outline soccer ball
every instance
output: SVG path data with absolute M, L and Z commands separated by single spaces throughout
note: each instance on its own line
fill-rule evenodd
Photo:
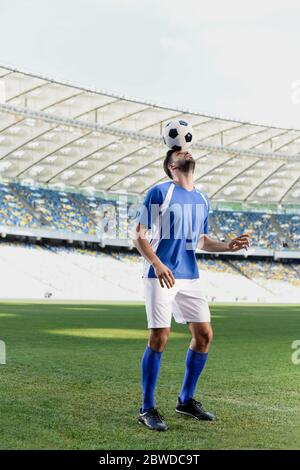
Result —
M 167 123 L 164 129 L 163 136 L 163 140 L 169 149 L 175 150 L 187 150 L 192 143 L 193 135 L 193 130 L 192 126 L 185 121 L 186 120 L 173 120 Z

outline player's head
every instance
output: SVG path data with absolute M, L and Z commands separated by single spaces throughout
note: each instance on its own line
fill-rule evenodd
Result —
M 181 150 L 168 150 L 163 164 L 164 170 L 168 177 L 172 179 L 179 173 L 177 172 L 183 173 L 187 173 L 192 172 L 193 174 L 195 167 L 195 161 L 190 152 Z

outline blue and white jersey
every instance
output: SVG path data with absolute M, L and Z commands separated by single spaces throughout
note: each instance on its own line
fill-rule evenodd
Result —
M 192 279 L 199 278 L 199 273 L 195 253 L 200 236 L 208 233 L 209 202 L 207 196 L 197 189 L 189 191 L 171 181 L 156 185 L 149 190 L 140 209 L 137 214 L 137 223 L 144 225 L 150 230 L 151 238 L 150 245 L 161 261 L 170 268 L 175 278 L 180 279 Z M 145 261 L 143 277 L 156 278 L 154 267 Z

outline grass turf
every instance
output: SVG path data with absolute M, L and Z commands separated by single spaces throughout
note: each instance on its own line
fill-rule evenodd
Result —
M 7 364 L 0 366 L 0 449 L 260 449 L 276 449 L 300 448 L 300 406 L 299 401 L 300 365 L 293 365 L 291 359 L 293 341 L 300 338 L 299 320 L 300 306 L 276 306 L 212 305 L 214 340 L 206 367 L 197 389 L 197 398 L 203 400 L 206 408 L 216 413 L 219 420 L 213 423 L 200 422 L 174 414 L 174 408 L 184 374 L 185 356 L 190 339 L 186 326 L 174 324 L 167 348 L 163 355 L 162 365 L 156 393 L 158 407 L 163 411 L 170 428 L 167 433 L 155 433 L 138 424 L 136 418 L 141 398 L 140 375 L 140 360 L 145 347 L 147 334 L 144 308 L 141 304 L 83 303 L 32 303 L 2 302 L 0 306 L 0 339 L 5 341 L 7 348 Z

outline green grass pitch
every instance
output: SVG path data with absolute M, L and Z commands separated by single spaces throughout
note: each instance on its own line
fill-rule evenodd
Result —
M 206 367 L 197 388 L 196 398 L 202 400 L 206 408 L 216 413 L 218 420 L 213 423 L 201 422 L 175 414 L 174 409 L 183 378 L 186 352 L 189 342 L 187 326 L 174 324 L 167 348 L 163 355 L 161 371 L 156 394 L 157 404 L 164 414 L 170 429 L 165 433 L 155 433 L 138 424 L 136 418 L 141 398 L 140 373 L 140 360 L 146 344 L 146 321 L 143 304 L 126 303 L 2 302 L 0 306 L 0 339 L 5 341 L 7 349 L 7 364 L 0 366 L 0 449 L 193 449 L 300 449 L 300 366 L 292 363 L 292 341 L 300 339 L 300 306 L 211 305 L 214 339 Z

